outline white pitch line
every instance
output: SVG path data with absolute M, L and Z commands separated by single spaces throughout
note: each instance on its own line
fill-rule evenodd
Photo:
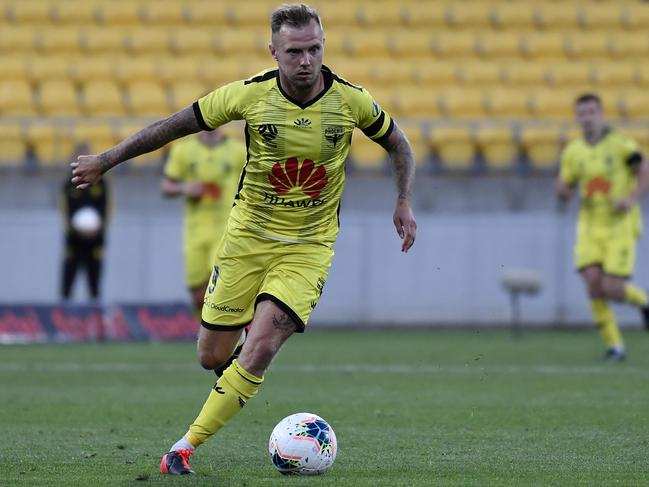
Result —
M 518 365 L 491 365 L 481 366 L 472 363 L 465 366 L 396 364 L 362 364 L 341 363 L 337 364 L 307 364 L 293 365 L 279 364 L 271 367 L 270 373 L 300 373 L 309 374 L 314 373 L 337 374 L 344 373 L 439 375 L 509 375 L 526 374 L 549 375 L 649 375 L 649 369 L 635 367 L 611 365 L 569 366 L 553 365 L 549 364 L 528 366 Z M 57 373 L 106 373 L 163 372 L 181 371 L 185 372 L 202 371 L 198 364 L 188 363 L 144 363 L 116 362 L 92 363 L 66 362 L 30 364 L 19 362 L 0 362 L 0 373 L 52 372 Z

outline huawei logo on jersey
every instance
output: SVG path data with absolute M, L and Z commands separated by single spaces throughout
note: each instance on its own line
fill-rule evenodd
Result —
M 279 163 L 275 163 L 269 176 L 269 180 L 278 195 L 283 195 L 288 194 L 291 189 L 295 187 L 301 187 L 306 195 L 312 198 L 316 198 L 320 195 L 322 190 L 329 183 L 324 166 L 316 166 L 312 160 L 308 159 L 304 159 L 301 165 L 296 158 L 289 158 L 283 165 Z
M 595 194 L 600 193 L 604 195 L 608 195 L 610 191 L 611 187 L 611 183 L 607 179 L 600 177 L 596 177 L 591 179 L 588 183 L 586 187 L 586 193 L 588 198 L 592 198 Z

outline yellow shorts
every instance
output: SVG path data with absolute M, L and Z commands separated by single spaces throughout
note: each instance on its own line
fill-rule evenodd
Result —
M 221 238 L 215 238 L 210 240 L 204 239 L 198 239 L 186 238 L 184 246 L 185 276 L 187 287 L 191 289 L 200 287 L 204 285 L 209 281 L 216 252 Z
M 601 266 L 604 272 L 609 275 L 626 278 L 631 276 L 635 267 L 636 251 L 636 235 L 628 231 L 618 235 L 613 232 L 597 232 L 579 231 L 575 248 L 575 258 L 577 270 L 596 265 Z
M 272 300 L 296 323 L 298 332 L 303 332 L 309 318 L 321 295 L 334 254 L 333 249 L 321 244 L 307 243 L 290 243 L 267 239 L 242 230 L 229 228 L 216 257 L 209 285 L 206 291 L 202 313 L 202 325 L 209 330 L 235 330 L 247 326 L 252 320 L 257 303 L 264 300 Z

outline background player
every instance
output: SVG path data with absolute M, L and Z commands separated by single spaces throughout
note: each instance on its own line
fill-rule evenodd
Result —
M 414 171 L 414 162 L 410 145 L 404 134 L 366 91 L 338 77 L 322 64 L 324 45 L 323 32 L 317 11 L 303 4 L 282 6 L 273 13 L 271 53 L 279 69 L 266 71 L 248 80 L 235 82 L 218 89 L 187 108 L 142 130 L 110 150 L 97 156 L 83 156 L 73 163 L 73 182 L 81 187 L 93 184 L 110 168 L 127 159 L 155 149 L 176 138 L 204 129 L 211 129 L 234 119 L 245 119 L 248 157 L 225 237 L 218 252 L 217 263 L 203 309 L 203 326 L 199 338 L 199 359 L 205 368 L 215 368 L 231 355 L 243 329 L 252 317 L 251 330 L 238 360 L 225 370 L 190 429 L 163 457 L 160 468 L 164 473 L 183 474 L 192 473 L 187 461 L 195 448 L 223 427 L 257 392 L 266 370 L 284 342 L 296 331 L 302 331 L 321 294 L 333 254 L 333 247 L 338 231 L 338 211 L 344 183 L 344 163 L 348 153 L 353 129 L 358 126 L 369 137 L 383 145 L 392 160 L 397 182 L 398 195 L 393 221 L 402 242 L 402 251 L 407 252 L 415 241 L 416 225 L 409 201 Z
M 173 146 L 165 166 L 161 189 L 164 196 L 171 197 L 184 197 L 184 214 L 183 245 L 186 283 L 190 293 L 194 309 L 199 317 L 212 268 L 216 249 L 224 233 L 226 224 L 234 199 L 241 172 L 246 159 L 245 147 L 242 143 L 227 137 L 222 130 L 217 129 L 212 131 L 204 131 L 195 136 L 179 142 Z
M 576 267 L 582 277 L 589 296 L 592 314 L 607 349 L 605 357 L 610 361 L 619 361 L 625 358 L 624 344 L 613 311 L 609 305 L 608 300 L 623 302 L 639 307 L 642 311 L 645 326 L 649 326 L 649 313 L 647 292 L 626 282 L 633 272 L 635 262 L 636 242 L 642 231 L 642 220 L 639 202 L 649 186 L 649 165 L 643 157 L 635 141 L 616 132 L 604 124 L 601 99 L 595 94 L 583 94 L 575 102 L 576 117 L 584 136 L 569 143 L 562 153 L 560 171 L 556 184 L 556 191 L 561 200 L 566 201 L 572 196 L 574 188 L 578 188 L 581 203 L 577 227 L 577 238 L 575 248 Z

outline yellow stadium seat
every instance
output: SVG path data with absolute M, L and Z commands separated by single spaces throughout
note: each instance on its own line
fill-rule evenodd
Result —
M 88 81 L 112 79 L 114 66 L 122 62 L 121 58 L 116 58 L 105 56 L 87 56 L 75 60 L 69 63 L 69 74 L 74 81 L 78 83 L 84 83 Z
M 141 17 L 143 21 L 150 24 L 163 25 L 169 25 L 173 26 L 182 24 L 185 20 L 187 16 L 186 7 L 184 2 L 173 0 L 158 0 L 154 1 L 149 1 L 144 3 L 141 12 Z
M 574 2 L 556 2 L 552 3 L 546 2 L 539 2 L 537 5 L 537 10 L 535 18 L 536 24 L 541 28 L 549 30 L 561 30 L 567 28 L 576 28 L 579 24 L 579 5 Z
M 425 139 L 424 135 L 420 126 L 405 125 L 400 127 L 408 139 L 411 145 L 415 162 L 417 167 L 424 167 L 430 158 L 427 141 Z
M 128 96 L 128 106 L 131 114 L 135 116 L 148 117 L 160 117 L 169 114 L 170 110 L 167 99 L 166 93 L 158 83 L 151 81 L 140 81 L 129 84 L 126 91 Z
M 558 90 L 543 90 L 534 93 L 531 99 L 531 111 L 534 116 L 540 119 L 561 120 L 569 120 L 573 118 L 573 112 L 574 100 L 581 90 L 577 91 L 573 90 Z
M 425 89 L 399 89 L 394 94 L 395 105 L 394 110 L 394 115 L 410 118 L 430 118 L 439 116 L 438 101 L 436 95 L 433 91 Z
M 367 87 L 374 85 L 373 80 L 374 75 L 372 63 L 367 63 L 362 59 L 354 60 L 348 59 L 330 66 L 334 73 L 354 85 Z M 383 83 L 375 83 L 379 85 Z
M 406 31 L 402 29 L 398 29 L 393 31 L 387 32 L 387 49 L 391 54 L 399 59 L 410 58 L 424 58 L 433 54 L 433 38 L 431 32 L 427 29 L 424 30 L 420 29 Z
M 522 51 L 526 57 L 533 59 L 559 59 L 565 57 L 564 38 L 558 33 L 553 31 L 545 33 L 530 33 L 523 36 L 522 41 Z
M 439 96 L 439 103 L 442 113 L 448 117 L 469 119 L 474 118 L 480 118 L 485 116 L 483 95 L 481 91 L 477 89 L 465 90 L 460 90 L 455 89 L 442 92 Z
M 12 55 L 14 56 L 0 56 L 0 65 L 2 68 L 0 71 L 0 82 L 10 80 L 23 80 L 27 78 L 28 74 L 28 70 L 26 60 L 24 57 Z
M 360 130 L 355 129 L 352 137 L 351 152 L 350 152 L 355 168 L 363 170 L 372 170 L 376 171 L 385 169 L 385 163 L 387 155 L 386 151 L 377 143 L 367 137 Z
M 79 0 L 57 0 L 53 5 L 52 17 L 58 24 L 73 24 L 80 25 L 94 22 L 97 18 L 97 2 L 91 0 L 87 1 Z
M 649 120 L 649 92 L 645 90 L 635 90 L 633 91 L 625 91 L 622 96 L 621 105 L 623 116 L 630 120 Z
M 433 150 L 446 169 L 466 171 L 470 170 L 474 167 L 475 155 L 475 147 L 473 137 L 467 126 L 457 126 L 455 127 L 434 127 L 430 134 L 430 139 Z
M 0 82 L 0 115 L 5 116 L 33 116 L 35 113 L 35 108 L 32 91 L 30 85 L 24 80 L 9 81 Z
M 371 66 L 370 73 L 373 83 L 387 86 L 404 85 L 411 83 L 414 80 L 412 74 L 417 65 L 410 61 L 405 61 L 387 60 L 381 63 L 375 63 Z
M 394 114 L 397 110 L 396 99 L 398 93 L 398 89 L 394 87 L 370 87 L 369 92 L 374 99 L 382 108 L 390 114 Z
M 198 73 L 199 80 L 209 86 L 218 87 L 230 82 L 243 78 L 247 78 L 251 77 L 256 73 L 243 73 L 240 63 L 235 59 L 227 58 L 225 59 L 217 59 L 211 62 L 206 62 L 200 65 Z
M 459 80 L 459 71 L 457 65 L 447 62 L 428 62 L 426 63 L 421 63 L 413 70 L 413 77 L 416 82 L 423 86 L 427 86 L 433 89 L 437 89 L 440 87 L 454 86 Z
M 357 18 L 360 24 L 369 28 L 380 26 L 390 28 L 395 28 L 404 18 L 403 6 L 400 2 L 386 1 L 377 1 L 379 2 L 366 3 L 359 5 L 357 12 Z
M 102 81 L 92 81 L 85 84 L 83 88 L 83 105 L 85 113 L 91 116 L 123 116 L 125 113 L 122 94 L 117 85 L 113 81 L 106 80 Z
M 233 121 L 223 126 L 219 127 L 227 136 L 239 141 L 245 142 L 244 125 L 237 121 Z
M 611 56 L 619 60 L 628 61 L 634 59 L 645 60 L 649 55 L 649 36 L 646 35 L 646 32 L 637 32 L 633 31 L 629 32 L 616 31 L 609 36 L 609 52 Z
M 557 87 L 574 87 L 575 89 L 582 90 L 588 87 L 592 84 L 592 70 L 591 65 L 579 63 L 561 63 L 563 64 L 550 65 L 547 67 L 548 75 L 548 79 L 551 85 Z
M 195 81 L 177 81 L 171 85 L 170 89 L 171 99 L 171 106 L 173 110 L 177 111 L 191 104 L 209 92 L 202 83 Z
M 7 55 L 14 55 L 33 52 L 36 46 L 38 31 L 32 26 L 22 26 L 18 27 L 14 26 L 4 25 L 0 29 L 0 53 Z
M 72 83 L 66 80 L 53 80 L 49 81 L 45 81 L 40 84 L 39 95 L 39 105 L 41 113 L 47 116 L 78 116 L 80 113 L 76 90 Z
M 226 13 L 226 17 L 230 23 L 236 26 L 248 26 L 258 28 L 267 28 L 269 24 L 269 19 L 274 6 L 271 4 L 263 2 L 256 2 L 228 2 Z
M 475 134 L 476 144 L 489 168 L 492 169 L 509 169 L 518 160 L 518 145 L 514 139 L 511 127 L 493 126 L 484 126 L 477 129 Z
M 490 59 L 511 59 L 521 56 L 521 42 L 520 35 L 516 32 L 490 32 L 492 33 L 482 34 L 478 36 L 477 46 L 476 46 L 478 54 L 482 57 Z
M 627 87 L 633 85 L 636 79 L 636 74 L 637 70 L 635 64 L 621 62 L 617 63 L 599 63 L 594 66 L 594 80 L 598 87 Z
M 622 12 L 618 2 L 607 2 L 587 3 L 582 5 L 579 15 L 580 25 L 586 29 L 595 31 L 620 29 L 622 22 Z
M 12 166 L 21 164 L 26 159 L 26 149 L 23 131 L 22 127 L 16 123 L 3 123 L 0 127 L 0 166 Z
M 37 39 L 37 46 L 40 51 L 46 54 L 64 54 L 77 53 L 80 49 L 81 39 L 81 35 L 78 29 L 73 26 L 65 26 L 67 27 L 48 28 L 41 31 Z
M 212 0 L 201 0 L 203 1 L 188 2 L 186 8 L 186 13 L 187 19 L 191 24 L 208 26 L 212 28 L 218 28 L 224 26 L 227 21 L 227 13 L 223 2 L 215 2 Z
M 478 1 L 467 1 L 462 3 L 457 2 L 449 3 L 449 7 L 447 11 L 447 16 L 449 25 L 455 28 L 489 28 L 492 22 L 492 7 L 488 2 Z
M 460 82 L 466 85 L 473 86 L 498 85 L 503 80 L 501 67 L 497 63 L 489 62 L 481 62 L 477 63 L 466 63 L 459 66 L 458 73 Z
M 530 117 L 530 102 L 528 92 L 518 89 L 511 89 L 501 88 L 489 92 L 485 99 L 487 111 L 490 116 L 496 118 L 523 119 Z
M 125 49 L 125 43 L 126 33 L 124 29 L 120 28 L 96 27 L 89 27 L 83 29 L 82 38 L 82 45 L 85 51 L 92 55 L 99 53 L 104 53 L 116 55 Z
M 607 118 L 622 118 L 623 116 L 621 104 L 621 92 L 624 91 L 624 87 L 611 87 L 606 88 L 598 88 L 596 91 L 597 95 L 601 98 L 604 110 L 606 114 Z
M 72 135 L 74 145 L 85 143 L 89 146 L 91 154 L 98 154 L 107 150 L 114 146 L 117 142 L 113 125 L 111 122 L 102 122 L 94 121 L 79 121 L 74 127 Z
M 500 29 L 505 29 L 524 30 L 528 31 L 533 29 L 536 10 L 534 4 L 530 2 L 503 2 L 493 7 L 492 16 L 493 22 L 496 27 Z
M 140 3 L 135 1 L 108 1 L 99 3 L 98 4 L 97 16 L 101 23 L 108 26 L 116 26 L 135 25 L 139 23 L 141 19 Z
M 135 158 L 128 165 L 134 168 L 151 167 L 156 167 L 160 165 L 163 159 L 164 155 L 168 152 L 168 148 L 162 148 L 147 154 L 144 154 Z M 116 133 L 117 137 L 117 141 L 121 141 L 134 134 L 149 124 L 138 122 L 125 122 L 118 127 Z
M 624 135 L 633 139 L 640 147 L 642 153 L 646 155 L 649 148 L 649 131 L 645 125 L 638 126 L 628 126 L 620 127 L 619 131 Z
M 274 69 L 277 67 L 276 62 L 268 55 L 266 56 L 254 56 L 246 57 L 240 64 L 240 70 L 241 74 L 238 79 L 246 79 L 264 70 L 273 68 Z M 234 82 L 234 79 L 229 80 Z
M 168 29 L 156 27 L 149 27 L 143 28 L 141 27 L 136 29 L 131 30 L 126 37 L 125 41 L 125 45 L 130 52 L 137 55 L 143 54 L 146 55 L 155 55 L 166 54 L 169 50 L 170 45 Z
M 412 26 L 436 29 L 447 24 L 448 20 L 447 6 L 442 2 L 406 2 L 403 6 L 403 19 L 407 26 L 412 27 Z
M 173 52 L 182 56 L 189 55 L 210 55 L 214 50 L 214 31 L 210 29 L 205 29 L 194 26 L 190 28 L 183 28 L 177 29 L 171 33 L 170 40 L 170 47 Z
M 566 54 L 572 59 L 577 61 L 586 60 L 599 59 L 608 57 L 609 53 L 609 41 L 608 37 L 597 31 L 587 34 L 581 32 L 568 35 L 565 40 L 565 46 Z
M 329 28 L 342 28 L 357 27 L 358 23 L 357 12 L 355 8 L 350 8 L 350 5 L 346 4 L 342 5 L 340 3 L 333 1 L 325 1 L 317 7 L 326 33 Z
M 27 141 L 34 152 L 39 163 L 43 167 L 65 167 L 72 152 L 72 140 L 69 128 L 60 124 L 37 122 L 29 125 L 27 129 Z
M 48 57 L 30 57 L 28 63 L 28 75 L 31 80 L 35 82 L 45 81 L 55 79 L 66 79 L 70 76 L 71 64 L 73 63 L 74 59 L 63 56 Z
M 624 26 L 629 29 L 642 30 L 646 31 L 649 27 L 649 5 L 645 2 L 628 2 L 623 5 L 623 11 L 622 18 Z
M 199 66 L 203 60 L 199 58 L 187 57 L 162 57 L 157 60 L 156 66 L 157 70 L 157 75 L 156 80 L 165 84 L 169 84 L 180 81 L 190 82 L 198 80 Z
M 18 25 L 29 23 L 45 24 L 50 22 L 52 18 L 52 5 L 50 1 L 46 0 L 21 0 L 10 3 L 8 13 L 13 22 Z
M 456 60 L 459 58 L 471 58 L 475 56 L 475 40 L 472 33 L 469 31 L 460 33 L 454 32 L 445 32 L 434 35 L 433 46 L 434 51 L 437 56 L 443 59 L 452 60 Z
M 503 67 L 503 79 L 508 86 L 515 87 L 536 87 L 541 88 L 547 82 L 545 66 L 540 63 L 531 63 L 522 63 L 508 64 Z
M 384 31 L 379 29 L 380 30 L 365 31 L 359 30 L 351 33 L 347 36 L 346 40 L 348 52 L 353 56 L 359 57 L 370 56 L 384 56 L 388 51 L 388 42 L 386 34 Z
M 261 31 L 257 28 L 248 30 L 244 30 L 240 28 L 227 28 L 217 32 L 214 39 L 214 44 L 218 53 L 224 56 L 249 55 L 255 55 L 255 53 L 264 53 L 268 52 L 268 42 L 265 37 L 262 37 Z
M 539 127 L 530 126 L 522 128 L 520 135 L 521 145 L 531 165 L 537 169 L 554 169 L 558 164 L 561 147 L 562 137 L 561 131 L 559 127 Z
M 122 59 L 119 63 L 114 66 L 114 79 L 121 83 L 125 84 L 136 81 L 145 81 L 156 80 L 158 76 L 158 71 L 157 60 L 152 56 L 144 56 L 146 57 L 133 58 L 133 57 Z

